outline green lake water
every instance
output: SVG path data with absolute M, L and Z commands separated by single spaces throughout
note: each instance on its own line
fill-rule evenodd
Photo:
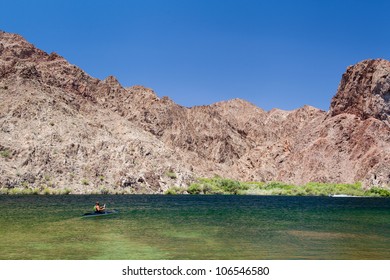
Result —
M 382 198 L 281 197 L 277 196 L 178 196 L 124 195 L 118 196 L 69 195 L 65 196 L 0 196 L 1 215 L 0 220 L 0 259 L 77 260 L 93 259 L 114 260 L 156 259 L 201 259 L 390 259 L 390 199 Z M 108 205 L 109 209 L 119 209 L 118 214 L 103 217 L 83 218 L 82 213 L 91 212 L 96 200 Z

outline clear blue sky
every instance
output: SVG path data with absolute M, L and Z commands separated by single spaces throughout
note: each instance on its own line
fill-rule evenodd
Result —
M 277 108 L 289 110 L 308 104 L 325 110 L 329 108 L 330 100 L 336 91 L 342 74 L 347 66 L 369 58 L 390 58 L 390 1 L 307 1 L 303 0 L 287 1 L 235 0 L 185 0 L 73 1 L 10 1 L 0 0 L 1 13 L 0 30 L 20 34 L 37 47 L 47 52 L 55 51 L 94 77 L 102 79 L 109 75 L 115 75 L 123 86 L 142 85 L 154 89 L 159 96 L 168 96 L 176 102 L 185 106 L 203 105 L 233 98 L 243 98 L 266 110 Z

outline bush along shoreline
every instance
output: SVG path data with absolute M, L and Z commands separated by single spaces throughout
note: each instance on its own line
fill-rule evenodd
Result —
M 270 195 L 293 196 L 342 196 L 365 197 L 390 197 L 390 189 L 375 187 L 368 189 L 363 189 L 361 183 L 347 184 L 325 183 L 311 182 L 304 185 L 295 185 L 279 182 L 244 182 L 218 177 L 212 178 L 199 178 L 193 183 L 187 187 L 181 187 L 173 186 L 164 193 L 173 195 L 176 194 L 213 194 L 236 195 Z
M 169 195 L 256 195 L 273 196 L 277 195 L 282 196 L 326 196 L 373 197 L 390 197 L 390 186 L 387 188 L 377 187 L 373 187 L 369 189 L 364 189 L 361 183 L 347 184 L 325 183 L 311 182 L 304 185 L 293 185 L 281 182 L 242 182 L 217 176 L 212 178 L 197 178 L 194 182 L 187 186 L 172 186 L 163 193 Z M 0 186 L 0 195 L 66 195 L 70 194 L 119 195 L 137 194 L 128 189 L 122 189 L 106 187 L 90 188 L 84 192 L 79 191 L 75 193 L 69 188 L 61 189 L 47 186 L 33 187 L 26 185 L 22 185 L 11 188 Z

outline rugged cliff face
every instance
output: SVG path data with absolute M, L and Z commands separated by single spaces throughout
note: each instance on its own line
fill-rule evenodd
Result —
M 93 78 L 55 53 L 48 54 L 36 48 L 18 35 L 0 32 L 0 186 L 10 188 L 18 186 L 68 188 L 75 193 L 112 190 L 131 193 L 160 193 L 174 185 L 185 185 L 198 176 L 211 176 L 218 175 L 236 179 L 265 181 L 278 180 L 298 184 L 311 181 L 352 183 L 361 180 L 366 187 L 389 184 L 390 134 L 389 118 L 390 106 L 390 62 L 383 60 L 367 60 L 348 68 L 332 101 L 329 113 L 309 106 L 292 111 L 272 110 L 267 112 L 239 98 L 206 106 L 187 108 L 176 104 L 167 97 L 160 98 L 150 89 L 139 86 L 123 88 L 115 78 L 111 76 L 103 80 Z
M 382 59 L 378 59 L 376 60 L 367 60 L 353 66 L 348 67 L 347 71 L 343 75 L 337 94 L 332 100 L 330 112 L 331 117 L 343 113 L 348 113 L 353 114 L 364 120 L 371 117 L 385 121 L 389 124 L 390 108 L 390 62 Z

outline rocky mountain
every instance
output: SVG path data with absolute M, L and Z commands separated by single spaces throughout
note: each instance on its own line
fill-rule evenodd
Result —
M 282 181 L 301 185 L 309 181 L 353 183 L 360 180 L 365 187 L 377 186 L 388 186 L 390 182 L 390 72 L 390 62 L 382 59 L 364 61 L 348 68 L 332 101 L 328 113 L 307 105 L 291 112 L 275 109 L 267 112 L 246 101 L 238 99 L 221 102 L 207 106 L 185 107 L 176 104 L 167 97 L 160 98 L 150 89 L 140 86 L 125 88 L 112 76 L 102 80 L 94 78 L 56 53 L 48 54 L 38 49 L 18 35 L 0 31 L 0 186 L 4 188 L 29 187 L 68 189 L 73 193 L 81 193 L 114 191 L 132 193 L 161 193 L 171 186 L 186 185 L 199 176 L 211 177 L 216 175 L 242 180 L 265 181 Z

